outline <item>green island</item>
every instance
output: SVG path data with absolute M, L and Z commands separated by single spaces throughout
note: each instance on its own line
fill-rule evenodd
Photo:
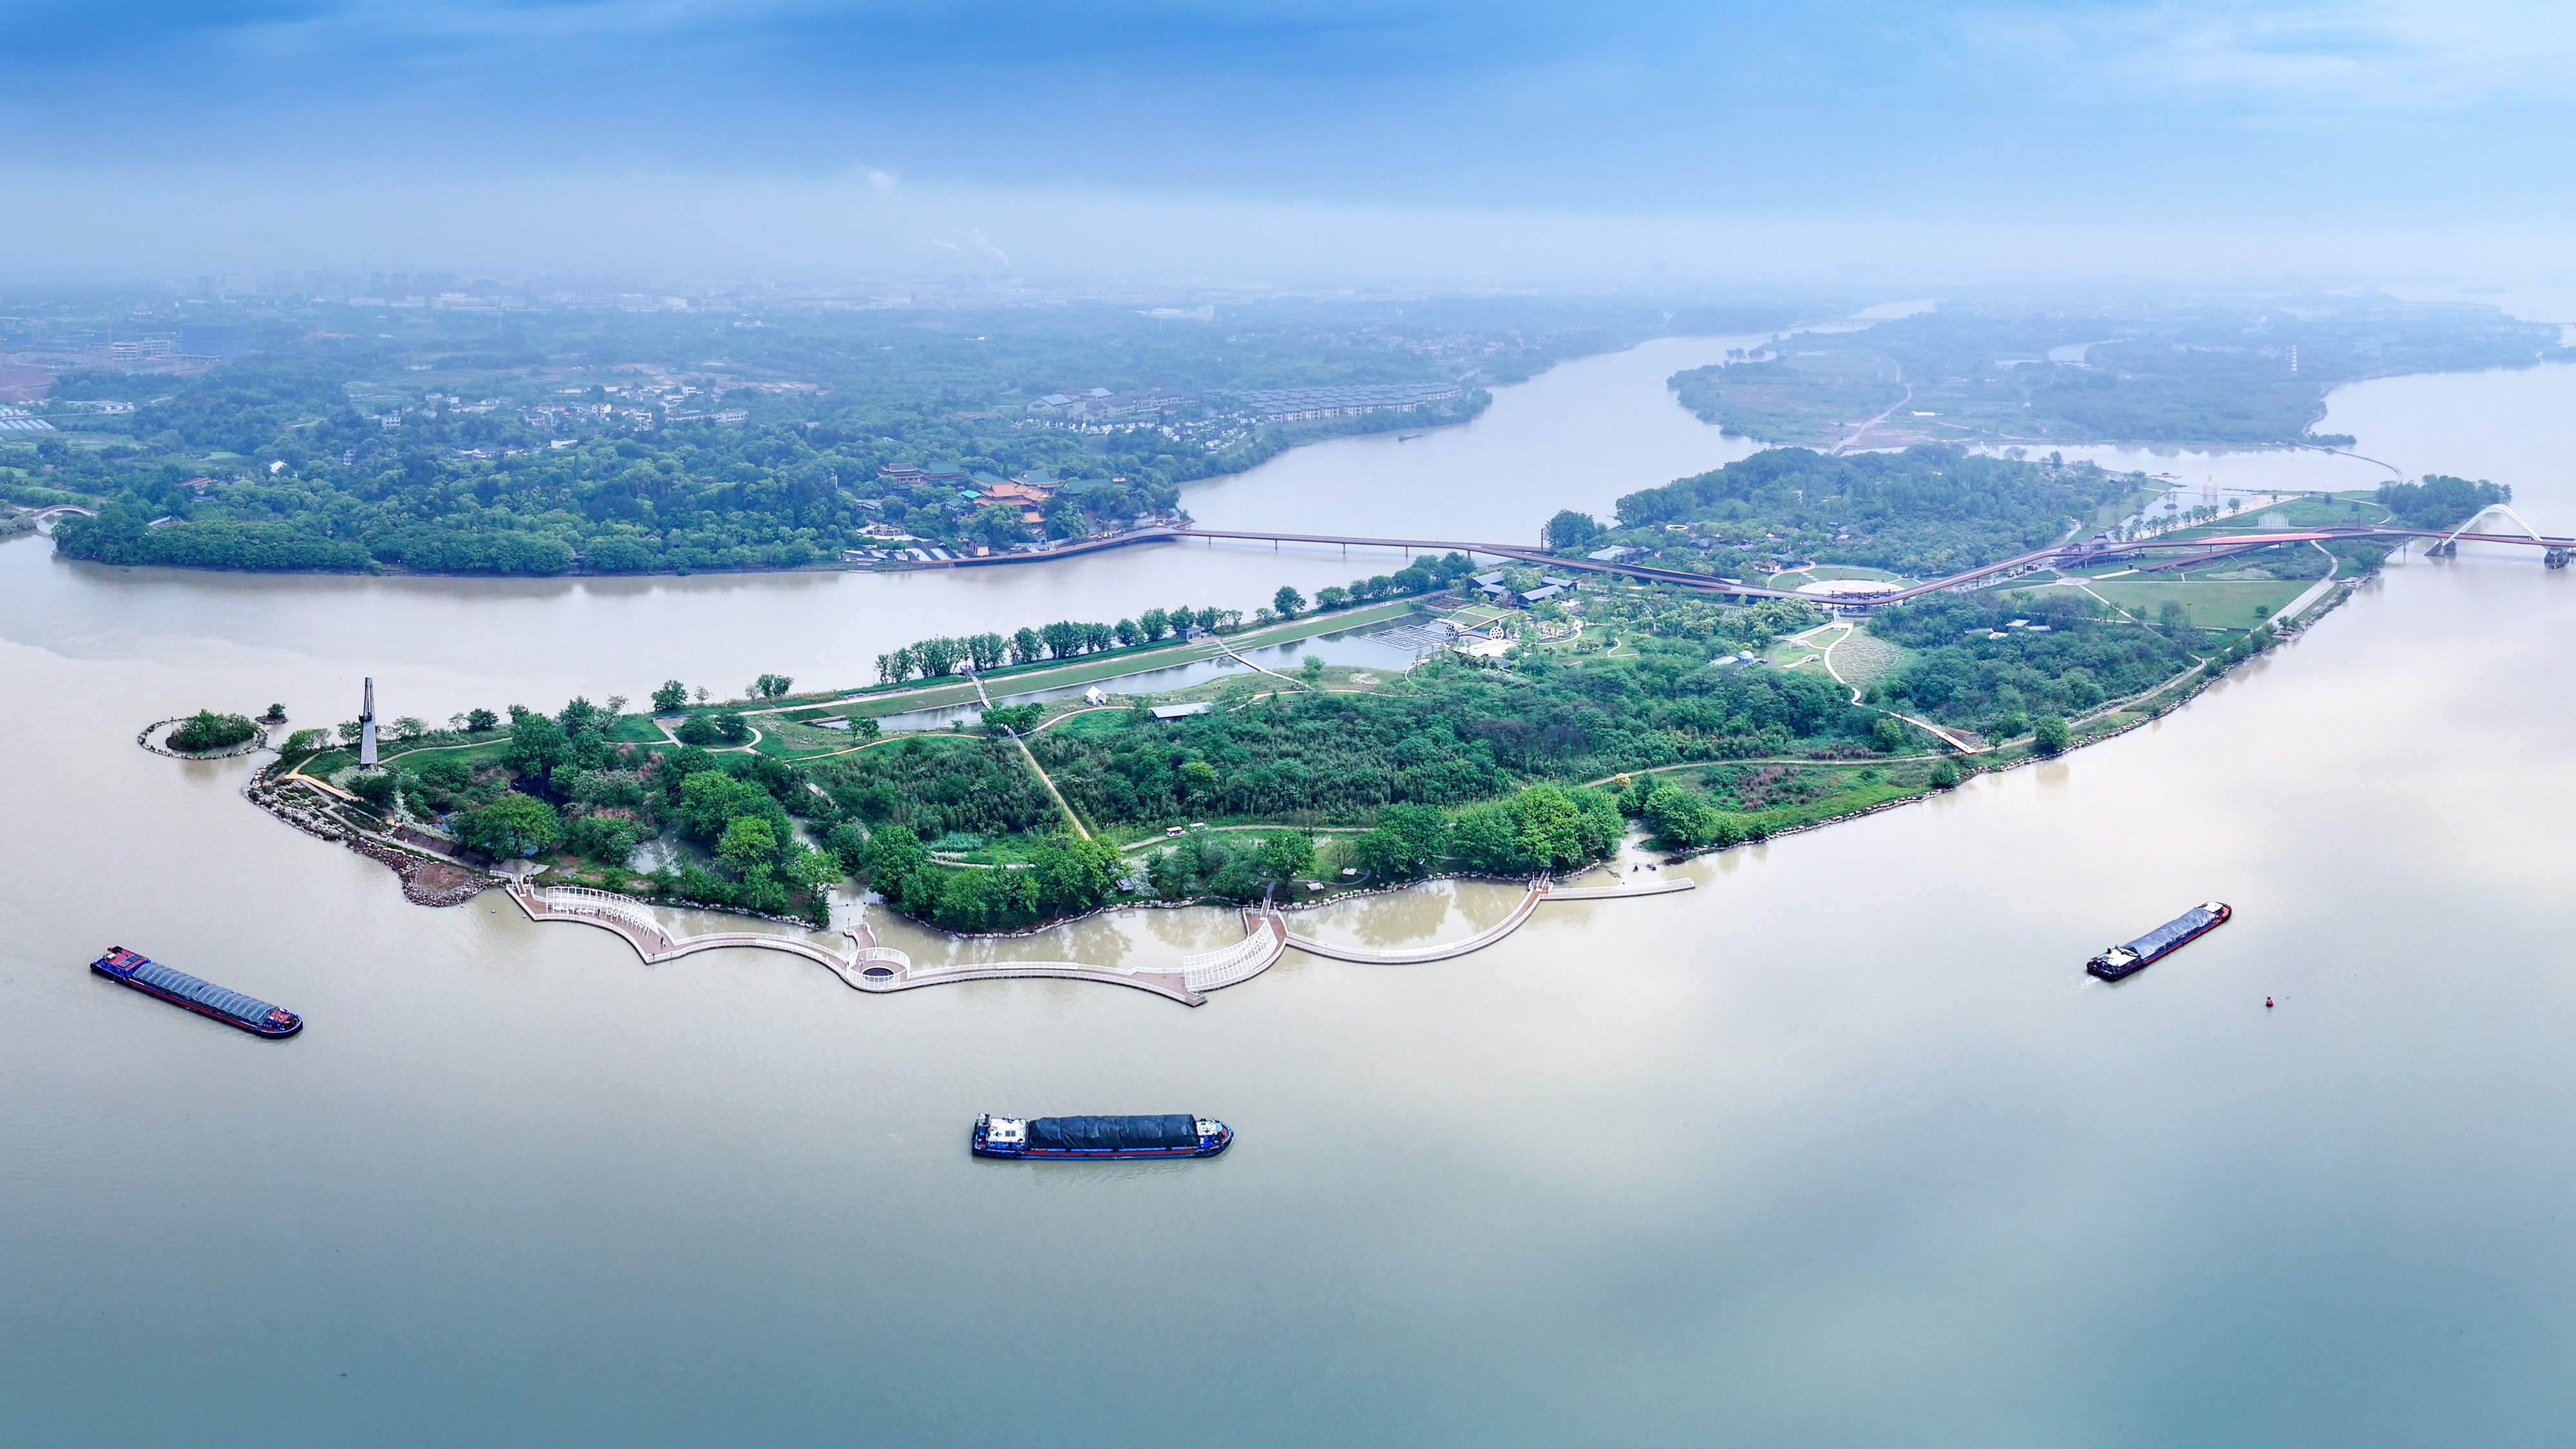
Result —
M 2349 443 L 2352 439 L 2311 434 L 2332 388 L 2368 377 L 2489 367 L 2518 367 L 2571 357 L 2554 326 L 2523 322 L 2484 306 L 2405 304 L 2378 295 L 2253 298 L 2182 297 L 2072 306 L 2046 299 L 1968 298 L 1860 331 L 1798 333 L 1749 356 L 1677 374 L 1671 381 L 1683 406 L 1734 433 L 1782 445 L 1886 447 L 1918 442 L 2051 443 L 2144 442 L 2217 447 Z
M 2156 716 L 2331 607 L 2384 557 L 2377 545 L 2227 544 L 2231 535 L 2360 519 L 2452 525 L 2504 494 L 2490 484 L 2440 477 L 2368 492 L 2281 497 L 2116 528 L 2210 543 L 2211 566 L 2148 573 L 2131 553 L 1836 617 L 1798 598 L 1732 602 L 1723 594 L 1595 575 L 1526 607 L 1494 602 L 1478 578 L 1513 594 L 1546 590 L 1533 569 L 1478 575 L 1458 556 L 1413 564 L 1429 593 L 1358 579 L 1318 609 L 1285 587 L 1257 620 L 1161 607 L 1163 638 L 1133 621 L 1058 624 L 909 646 L 879 661 L 879 680 L 818 693 L 766 674 L 732 700 L 666 681 L 647 716 L 618 700 L 460 713 L 446 730 L 395 720 L 380 772 L 355 769 L 353 724 L 296 734 L 281 768 L 331 784 L 381 821 L 494 858 L 534 857 L 560 882 L 822 923 L 830 890 L 857 876 L 903 913 L 956 932 L 1006 931 L 1123 902 L 1311 900 L 1445 874 L 1521 877 L 1598 862 L 1635 835 L 1673 853 L 1720 849 L 1876 810 L 2119 733 Z M 1620 511 L 1782 534 L 1816 493 L 1841 513 L 1827 479 L 1894 498 L 1944 477 L 1991 506 L 1940 527 L 1898 506 L 1846 541 L 1893 563 L 2014 556 L 2043 517 L 2061 536 L 2129 503 L 2133 481 L 2082 468 L 1921 448 L 1859 459 L 1772 452 L 1623 500 Z M 1405 670 L 1332 666 L 1311 655 L 1291 674 L 1251 666 L 1166 693 L 999 702 L 1335 632 L 1437 623 L 1455 640 Z M 975 711 L 938 727 L 884 730 L 878 721 L 965 704 Z
M 166 735 L 164 742 L 170 750 L 185 753 L 200 753 L 233 747 L 250 741 L 261 732 L 252 719 L 241 715 L 219 714 L 209 709 L 200 711 L 184 720 Z

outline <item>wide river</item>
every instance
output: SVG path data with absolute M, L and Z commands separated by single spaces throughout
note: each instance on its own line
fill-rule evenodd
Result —
M 1906 810 L 1702 862 L 1691 895 L 1546 909 L 1503 946 L 1436 966 L 1372 968 L 1298 957 L 1196 1010 L 1114 987 L 1022 980 L 867 998 L 787 956 L 729 951 L 649 969 L 604 933 L 529 924 L 494 898 L 443 912 L 407 906 L 382 868 L 286 830 L 236 797 L 246 764 L 180 764 L 134 748 L 137 727 L 190 708 L 284 702 L 303 725 L 349 717 L 366 673 L 393 715 L 643 692 L 668 675 L 730 689 L 761 670 L 858 683 L 873 655 L 916 637 L 1185 603 L 1237 606 L 1391 566 L 1327 551 L 1183 547 L 964 573 L 500 583 L 205 576 L 67 565 L 28 539 L 0 546 L 0 977 L 16 1025 L 0 1074 L 0 1439 L 14 1445 L 1628 1445 L 2033 1446 L 2561 1444 L 2576 1415 L 2576 991 L 2565 903 L 2576 820 L 2576 579 L 2517 554 L 2400 562 L 2319 628 L 2151 729 Z M 1741 341 L 1702 338 L 1563 365 L 1455 431 L 1314 446 L 1191 496 L 1203 521 L 1521 540 L 1545 518 L 1743 454 L 1672 405 L 1661 379 Z M 2507 481 L 2535 524 L 2576 532 L 2565 446 L 2576 368 L 2383 380 L 2339 392 L 2326 425 L 2398 467 Z M 1044 1168 L 970 1161 L 964 1133 L 982 1111 L 1203 1111 L 1238 1125 L 1234 1151 L 1206 1163 Z M 112 988 L 82 965 L 114 942 L 295 1007 L 312 1025 L 293 1042 L 262 1043 Z M 1151 964 L 1226 935 L 1215 911 L 1105 917 L 1012 950 Z M 1491 886 L 1341 906 L 1316 928 L 1379 943 L 1463 934 L 1501 909 Z M 2081 974 L 2084 956 L 2211 896 L 2236 904 L 2236 922 L 2116 990 Z M 2115 457 L 2199 482 L 2364 486 L 2384 473 L 2324 456 Z

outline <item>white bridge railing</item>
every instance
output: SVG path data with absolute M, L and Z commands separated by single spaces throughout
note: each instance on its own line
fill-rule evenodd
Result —
M 1204 992 L 1236 984 L 1249 979 L 1267 967 L 1280 951 L 1282 945 L 1265 915 L 1259 928 L 1243 940 L 1228 947 L 1183 956 L 1179 969 L 1186 983 L 1192 990 Z
M 646 906 L 630 897 L 585 887 L 549 887 L 536 892 L 539 902 L 554 912 L 591 915 L 622 921 L 650 932 L 666 941 L 670 939 L 669 928 Z

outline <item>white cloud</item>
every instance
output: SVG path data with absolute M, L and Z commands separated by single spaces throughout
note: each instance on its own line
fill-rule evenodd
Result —
M 2167 90 L 2228 94 L 2260 109 L 2268 101 L 2290 110 L 2324 104 L 2372 109 L 2447 108 L 2509 102 L 2565 103 L 2570 62 L 2576 62 L 2576 8 L 2518 0 L 2340 0 L 2265 6 L 2170 0 L 2161 4 L 2074 14 L 2020 10 L 1986 12 L 1968 21 L 1969 35 L 1990 49 L 2009 49 L 2078 75 L 2106 73 L 2115 82 Z

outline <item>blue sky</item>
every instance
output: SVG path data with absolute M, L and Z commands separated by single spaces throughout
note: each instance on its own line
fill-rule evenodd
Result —
M 144 204 L 211 221 L 184 239 L 207 251 L 461 252 L 454 265 L 923 270 L 959 258 L 1038 271 L 1264 271 L 1295 261 L 1369 271 L 1617 272 L 1663 262 L 1686 273 L 2028 266 L 2141 270 L 2545 266 L 2576 215 L 2565 181 L 2576 7 L 2486 3 L 1710 4 L 1344 3 L 884 3 L 220 0 L 190 4 L 0 0 L 0 117 L 9 127 L 4 193 L 64 219 L 11 240 L 24 266 L 149 257 L 156 243 L 85 216 Z

